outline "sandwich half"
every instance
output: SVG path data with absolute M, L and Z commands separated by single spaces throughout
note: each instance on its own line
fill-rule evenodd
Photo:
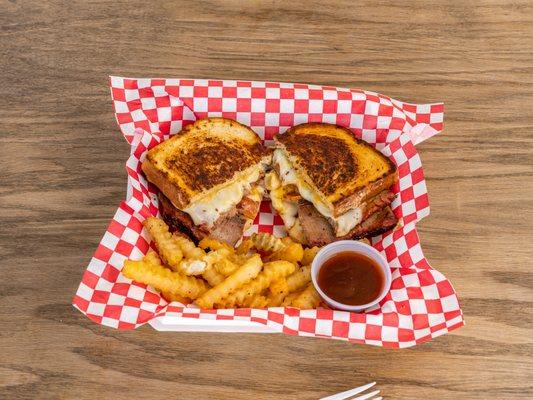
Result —
M 357 139 L 350 130 L 336 125 L 317 123 L 309 123 L 296 126 L 275 137 L 275 149 L 273 155 L 273 170 L 268 175 L 266 181 L 273 207 L 282 218 L 288 233 L 292 238 L 308 245 L 323 245 L 340 239 L 356 239 L 373 236 L 391 229 L 398 223 L 389 205 L 395 196 L 391 189 L 398 179 L 396 166 L 390 160 L 364 141 Z
M 164 220 L 175 230 L 179 230 L 197 241 L 208 235 L 233 245 L 241 238 L 244 230 L 248 228 L 259 211 L 264 189 L 261 182 L 267 167 L 271 161 L 271 155 L 262 145 L 260 139 L 253 130 L 231 119 L 219 118 L 209 118 L 199 120 L 188 126 L 168 140 L 158 145 L 149 151 L 142 165 L 142 169 L 148 180 L 159 188 L 160 211 Z

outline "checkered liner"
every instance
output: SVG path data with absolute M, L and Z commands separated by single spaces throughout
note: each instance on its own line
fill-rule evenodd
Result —
M 131 146 L 131 154 L 126 164 L 128 179 L 127 200 L 121 203 L 86 270 L 73 301 L 74 306 L 98 323 L 121 329 L 135 328 L 159 316 L 169 315 L 192 318 L 241 320 L 258 322 L 283 333 L 304 336 L 324 337 L 389 347 L 408 347 L 445 333 L 465 324 L 453 287 L 443 275 L 430 267 L 422 252 L 415 224 L 429 213 L 429 204 L 422 167 L 415 145 L 439 132 L 443 125 L 443 104 L 418 105 L 405 103 L 368 91 L 300 84 L 212 80 L 134 79 L 111 77 L 111 91 L 118 123 L 123 134 Z M 251 127 L 269 145 L 274 135 L 294 125 L 312 121 L 334 123 L 350 128 L 356 136 L 374 145 L 397 164 L 400 180 L 393 190 L 398 194 L 392 205 L 394 213 L 403 221 L 403 227 L 373 239 L 373 246 L 386 256 L 392 269 L 392 289 L 377 307 L 364 313 L 352 313 L 327 309 L 301 310 L 290 308 L 201 310 L 176 303 L 169 304 L 151 287 L 133 282 L 119 273 L 126 258 L 140 259 L 150 248 L 150 240 L 141 223 L 146 217 L 158 214 L 156 190 L 141 174 L 140 165 L 146 151 L 197 119 L 214 116 L 232 118 Z M 258 216 L 247 234 L 259 231 L 284 235 L 282 219 L 271 211 L 270 202 L 263 202 Z

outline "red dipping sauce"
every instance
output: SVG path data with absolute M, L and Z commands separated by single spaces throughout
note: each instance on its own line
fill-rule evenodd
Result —
M 326 260 L 322 265 L 317 276 L 317 284 L 328 297 L 337 302 L 348 305 L 364 305 L 369 303 L 378 298 L 384 287 L 385 281 L 385 276 L 380 266 L 370 258 L 364 255 L 351 251 L 345 251 L 337 254 Z

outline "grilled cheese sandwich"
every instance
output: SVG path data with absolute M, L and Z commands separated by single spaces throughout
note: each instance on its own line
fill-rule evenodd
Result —
M 273 156 L 273 161 L 279 169 L 279 174 L 284 186 L 291 185 L 295 185 L 303 198 L 313 204 L 318 211 L 332 222 L 334 225 L 337 236 L 342 236 L 347 234 L 358 224 L 362 221 L 362 211 L 360 207 L 356 207 L 339 216 L 335 216 L 331 206 L 324 200 L 322 195 L 302 178 L 298 176 L 298 172 L 292 165 L 284 153 L 283 149 L 275 149 Z M 292 205 L 289 210 L 294 214 L 296 206 Z
M 374 212 L 388 205 L 387 201 L 392 200 L 390 189 L 397 179 L 396 167 L 392 162 L 365 142 L 359 140 L 347 129 L 335 125 L 314 123 L 296 126 L 275 137 L 276 145 L 273 155 L 273 164 L 280 182 L 280 187 L 270 192 L 273 207 L 281 216 L 288 231 L 298 222 L 298 202 L 288 201 L 285 195 L 287 187 L 296 187 L 303 200 L 311 204 L 330 225 L 336 238 L 346 238 L 362 223 L 370 210 Z M 298 224 L 305 230 L 305 226 Z
M 222 118 L 209 118 L 196 121 L 166 141 L 158 145 L 149 151 L 142 165 L 142 169 L 148 180 L 157 186 L 164 197 L 165 209 L 177 221 L 173 225 L 179 226 L 183 225 L 197 236 L 215 231 L 221 231 L 220 224 L 229 218 L 234 218 L 230 227 L 249 225 L 248 220 L 254 218 L 250 213 L 250 209 L 258 211 L 262 196 L 262 192 L 259 182 L 271 160 L 271 155 L 262 145 L 259 137 L 249 128 L 233 120 Z M 253 207 L 248 206 L 245 215 L 241 215 L 241 204 L 245 201 L 254 203 Z M 232 233 L 232 241 L 237 235 Z

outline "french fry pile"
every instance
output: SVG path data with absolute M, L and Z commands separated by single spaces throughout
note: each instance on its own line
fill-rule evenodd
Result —
M 172 234 L 165 222 L 160 219 L 152 217 L 145 220 L 143 224 L 152 237 L 158 252 L 151 251 L 140 261 L 126 260 L 122 272 L 127 278 L 155 287 L 168 301 L 177 301 L 185 304 L 194 303 L 203 309 L 222 308 L 260 308 L 278 306 L 291 306 L 303 309 L 314 309 L 322 302 L 311 281 L 311 263 L 319 249 L 318 247 L 306 248 L 287 237 L 281 239 L 265 233 L 255 234 L 245 240 L 235 249 L 227 244 L 208 237 L 201 240 L 197 246 L 189 239 L 177 233 Z

